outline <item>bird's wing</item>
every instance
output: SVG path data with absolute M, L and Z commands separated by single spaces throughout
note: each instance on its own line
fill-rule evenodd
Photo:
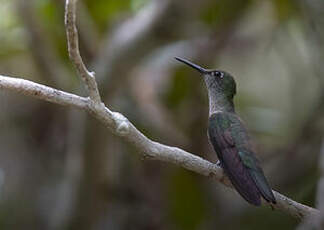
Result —
M 262 169 L 259 165 L 259 161 L 258 160 L 251 151 L 247 150 L 241 150 L 238 152 L 243 163 L 246 168 L 248 169 L 249 173 L 252 177 L 263 198 L 269 202 L 276 203 L 276 201 L 271 188 L 268 183 L 266 178 L 265 177 Z
M 254 155 L 247 132 L 240 120 L 235 114 L 229 113 L 214 113 L 209 119 L 209 125 L 208 132 L 210 140 L 218 156 L 222 166 L 225 172 L 238 192 L 249 202 L 255 205 L 260 205 L 261 201 L 260 198 L 261 194 L 268 202 L 276 202 L 271 189 L 267 182 L 262 170 L 259 165 L 258 161 Z

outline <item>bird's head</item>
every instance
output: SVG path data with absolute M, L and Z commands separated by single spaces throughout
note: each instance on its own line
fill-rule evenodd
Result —
M 206 69 L 191 62 L 187 60 L 182 58 L 176 57 L 175 59 L 181 62 L 186 64 L 191 67 L 195 69 L 203 75 L 208 91 L 215 91 L 222 94 L 226 96 L 227 98 L 232 99 L 236 93 L 236 84 L 234 78 L 228 73 L 224 71 L 218 70 L 212 70 Z

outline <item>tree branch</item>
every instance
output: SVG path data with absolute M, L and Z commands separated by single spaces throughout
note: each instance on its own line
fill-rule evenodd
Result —
M 211 177 L 231 188 L 230 183 L 221 168 L 210 162 L 176 147 L 167 146 L 151 140 L 139 131 L 136 128 L 126 117 L 119 113 L 110 111 L 103 103 L 95 103 L 93 100 L 68 93 L 39 84 L 26 80 L 8 77 L 0 75 L 0 89 L 5 89 L 20 93 L 57 104 L 71 106 L 88 112 L 94 116 L 114 133 L 133 145 L 147 158 L 175 164 L 184 168 L 202 175 Z M 275 191 L 273 192 L 278 203 L 272 207 L 300 219 L 309 216 L 319 216 L 319 210 L 299 203 Z M 263 205 L 268 205 L 264 201 Z
M 35 83 L 31 81 L 18 78 L 14 78 L 6 76 L 0 75 L 0 89 L 5 89 L 19 93 L 24 95 L 33 97 L 53 103 L 63 105 L 75 107 L 81 109 L 85 109 L 89 101 L 89 99 L 72 94 L 52 88 L 41 84 Z
M 316 202 L 317 207 L 320 211 L 319 224 L 320 229 L 324 229 L 324 189 L 324 140 L 323 138 L 319 163 L 320 177 L 317 187 L 317 195 Z
M 94 72 L 89 72 L 84 64 L 80 54 L 79 49 L 78 35 L 76 25 L 76 4 L 77 0 L 66 0 L 65 17 L 65 22 L 67 38 L 68 46 L 68 50 L 70 59 L 75 66 L 78 72 L 85 84 L 89 92 L 90 98 L 94 101 L 99 103 L 101 100 L 94 74 Z
M 324 196 L 323 198 L 324 190 L 324 140 L 323 138 L 321 148 L 319 156 L 319 167 L 320 177 L 317 184 L 316 207 L 320 210 L 320 215 L 316 216 L 311 216 L 305 219 L 296 229 L 297 230 L 303 230 L 320 229 L 324 229 Z

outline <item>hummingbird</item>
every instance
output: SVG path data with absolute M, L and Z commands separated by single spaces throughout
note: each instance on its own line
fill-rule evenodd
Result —
M 258 160 L 255 155 L 255 152 L 248 133 L 240 118 L 235 112 L 233 100 L 236 93 L 236 84 L 234 78 L 228 73 L 224 71 L 206 69 L 191 62 L 183 58 L 175 57 L 175 59 L 193 68 L 202 74 L 208 91 L 209 103 L 208 136 L 209 140 L 215 151 L 219 160 L 217 164 L 222 168 L 230 180 L 233 186 L 242 197 L 248 202 L 256 206 L 261 206 L 261 197 L 268 202 L 275 204 L 276 200 Z

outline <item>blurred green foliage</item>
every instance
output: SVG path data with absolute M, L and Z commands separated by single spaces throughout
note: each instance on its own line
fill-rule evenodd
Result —
M 119 1 L 111 0 L 97 0 L 94 4 L 93 0 L 86 0 L 85 3 L 87 6 L 89 10 L 89 12 L 95 21 L 98 26 L 98 28 L 102 31 L 106 30 L 108 25 L 118 16 L 121 14 L 129 12 L 131 8 L 131 4 L 133 0 L 117 0 Z
M 67 221 L 59 214 L 71 211 L 74 223 L 65 223 L 65 229 L 101 229 L 105 221 L 122 229 L 131 218 L 137 225 L 134 229 L 230 229 L 293 229 L 298 223 L 290 217 L 266 207 L 258 208 L 244 206 L 244 202 L 237 204 L 219 191 L 214 200 L 209 200 L 211 187 L 206 186 L 207 179 L 184 170 L 165 167 L 150 168 L 151 161 L 140 162 L 129 159 L 128 154 L 137 150 L 116 138 L 107 137 L 107 130 L 98 128 L 88 118 L 78 123 L 81 116 L 76 116 L 66 108 L 56 109 L 56 106 L 1 92 L 0 135 L 0 170 L 7 172 L 9 184 L 0 208 L 0 229 L 44 229 L 52 224 L 51 229 L 55 229 L 55 221 Z M 164 18 L 152 38 L 139 45 L 153 47 L 149 54 L 165 47 L 154 47 L 156 40 L 168 38 L 163 44 L 171 46 L 179 42 L 175 37 L 194 39 L 201 36 L 214 40 L 221 38 L 222 42 L 198 55 L 202 59 L 208 57 L 209 67 L 218 66 L 237 74 L 238 94 L 235 100 L 237 110 L 260 144 L 260 155 L 277 189 L 297 200 L 314 207 L 317 179 L 318 181 L 316 154 L 320 148 L 317 139 L 322 132 L 298 139 L 299 130 L 312 132 L 322 126 L 312 123 L 314 119 L 307 120 L 310 104 L 317 104 L 310 98 L 317 98 L 317 91 L 313 90 L 319 82 L 314 80 L 315 76 L 312 55 L 313 47 L 308 47 L 308 36 L 304 9 L 298 1 L 288 0 L 255 1 L 250 0 L 226 0 L 222 1 L 206 1 L 195 15 L 194 8 L 186 18 L 190 21 L 174 29 L 173 33 L 184 33 L 177 36 L 165 35 L 166 27 L 175 25 L 175 21 L 180 22 L 188 2 L 181 2 L 183 9 L 177 11 L 174 5 L 168 18 Z M 171 70 L 166 84 L 149 90 L 165 87 L 154 96 L 162 110 L 187 140 L 183 142 L 181 147 L 211 160 L 215 159 L 214 153 L 208 146 L 205 129 L 207 121 L 207 97 L 202 80 L 188 68 L 178 67 Z M 16 9 L 20 1 L 0 0 L 0 72 L 12 75 L 22 72 L 21 77 L 41 77 L 45 82 L 47 76 L 35 68 L 37 63 L 30 54 L 34 51 L 29 46 L 30 36 L 22 18 Z M 81 51 L 87 65 L 93 64 L 97 52 L 101 51 L 102 45 L 122 22 L 136 15 L 154 0 L 79 0 L 79 8 L 84 7 L 99 38 L 92 40 L 101 44 L 86 44 L 86 39 L 80 41 Z M 66 78 L 66 86 L 75 74 L 67 55 L 64 25 L 64 1 L 54 0 L 35 0 L 31 5 L 40 30 L 55 52 L 54 56 L 67 68 L 71 78 Z M 121 87 L 114 98 L 105 98 L 105 102 L 113 109 L 118 108 L 130 118 L 143 133 L 157 141 L 165 137 L 159 137 L 143 114 L 132 91 L 130 79 L 137 76 L 118 76 Z M 76 174 L 79 160 L 85 167 L 85 172 L 68 182 L 69 176 Z M 142 64 L 136 52 L 130 56 L 135 57 L 129 73 Z M 160 181 L 167 181 L 166 188 L 151 192 L 150 188 L 152 180 L 157 187 L 165 185 Z M 71 194 L 63 190 L 72 184 L 78 183 Z M 52 202 L 40 202 L 41 195 L 48 196 Z M 69 210 L 58 211 L 65 203 L 70 204 Z M 302 50 L 305 57 L 298 59 L 296 50 Z M 87 46 L 95 50 L 94 54 L 86 53 Z M 142 91 L 148 90 L 143 83 Z M 235 208 L 236 213 L 227 211 Z M 16 220 L 19 225 L 11 226 Z M 81 139 L 81 144 L 73 146 Z M 296 72 L 303 77 L 298 79 Z M 82 28 L 84 32 L 91 28 Z M 76 90 L 72 86 L 69 91 Z
M 175 225 L 175 229 L 184 230 L 190 230 L 199 229 L 206 217 L 207 211 L 206 199 L 205 198 L 201 188 L 202 186 L 201 181 L 198 176 L 188 172 L 178 168 L 170 180 L 168 195 L 168 199 L 170 211 L 170 218 Z
M 292 17 L 297 16 L 301 13 L 299 9 L 299 5 L 293 0 L 273 0 L 273 2 L 276 14 L 279 21 L 285 21 L 292 18 Z
M 184 101 L 194 90 L 195 85 L 191 78 L 187 75 L 189 75 L 189 71 L 184 69 L 184 68 L 179 69 L 181 70 L 176 71 L 171 83 L 167 95 L 166 93 L 165 103 L 172 109 L 174 109 L 180 105 L 180 103 Z
M 244 12 L 244 8 L 245 9 L 250 6 L 251 0 L 229 0 L 227 1 L 216 1 L 209 6 L 202 14 L 202 18 L 204 22 L 205 22 L 209 25 L 215 27 L 215 28 L 220 27 L 224 28 L 224 27 L 237 18 L 241 16 L 242 12 Z

